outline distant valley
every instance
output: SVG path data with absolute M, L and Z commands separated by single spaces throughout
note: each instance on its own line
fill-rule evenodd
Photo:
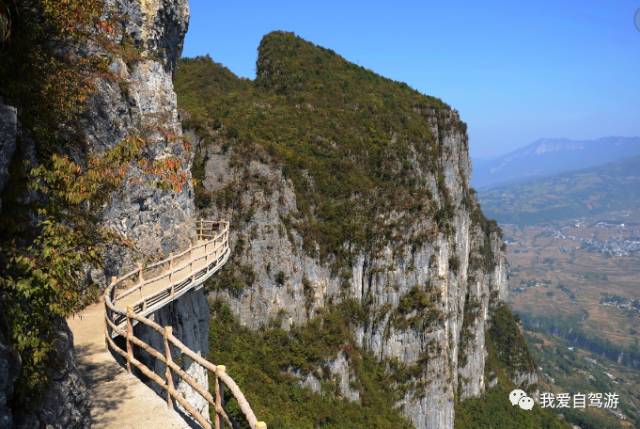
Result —
M 640 346 L 638 334 L 640 323 L 640 249 L 625 245 L 633 241 L 639 243 L 640 223 L 632 221 L 640 218 L 640 211 L 627 211 L 606 213 L 606 218 L 595 217 L 543 225 L 516 226 L 507 224 L 502 226 L 508 246 L 510 303 L 523 322 L 529 345 L 541 370 L 543 389 L 557 392 L 572 391 L 614 391 L 620 395 L 622 404 L 616 415 L 599 410 L 584 413 L 571 413 L 565 417 L 583 429 L 618 428 L 634 428 L 640 426 Z
M 640 141 L 636 138 L 605 138 L 591 142 L 579 142 L 567 140 L 542 140 L 498 159 L 474 163 L 474 181 L 484 213 L 501 223 L 507 245 L 509 265 L 510 304 L 522 320 L 529 344 L 539 366 L 542 389 L 550 391 L 615 391 L 621 396 L 620 410 L 565 411 L 564 418 L 583 429 L 616 428 L 632 428 L 640 426 L 640 370 L 640 346 L 637 328 L 640 324 L 640 166 Z
M 504 224 L 529 225 L 539 223 L 545 223 L 604 214 L 608 212 L 636 208 L 640 207 L 640 155 L 600 166 L 563 174 L 494 187 L 478 191 L 483 209 L 488 216 Z

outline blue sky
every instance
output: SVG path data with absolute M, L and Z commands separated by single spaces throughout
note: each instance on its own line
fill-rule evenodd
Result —
M 640 5 L 640 0 L 534 1 L 385 1 L 232 1 L 190 0 L 191 20 L 183 52 L 184 56 L 208 54 L 240 76 L 254 78 L 258 44 L 263 35 L 274 30 L 292 31 L 312 42 L 333 49 L 347 59 L 388 77 L 405 82 L 424 93 L 440 97 L 459 111 L 469 126 L 471 154 L 477 157 L 495 156 L 544 137 L 593 138 L 610 135 L 640 135 L 640 33 L 634 25 L 634 16 Z

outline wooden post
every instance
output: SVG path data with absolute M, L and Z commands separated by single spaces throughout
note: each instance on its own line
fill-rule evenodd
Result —
M 106 318 L 108 318 L 111 322 L 112 318 L 112 314 L 111 311 L 105 301 L 105 310 Z M 112 331 L 109 325 L 105 319 L 105 330 L 107 335 L 111 335 L 111 331 Z M 110 285 L 114 285 L 117 281 L 117 277 L 116 276 L 112 276 Z M 113 298 L 115 295 L 115 287 L 113 287 L 110 294 L 110 298 L 113 302 Z
M 224 396 L 223 386 L 218 377 L 218 373 L 225 373 L 227 368 L 223 365 L 219 365 L 216 367 L 215 388 L 215 404 L 216 412 L 215 425 L 215 429 L 221 429 L 222 425 L 220 417 L 218 410 L 222 409 L 223 401 L 223 394 Z
M 170 391 L 174 389 L 171 368 L 169 363 L 172 362 L 172 359 L 170 346 L 169 339 L 172 335 L 172 327 L 167 325 L 164 329 L 164 347 L 166 363 L 165 368 L 165 376 L 167 384 L 167 390 L 166 388 L 167 398 L 167 404 L 168 408 L 173 409 L 173 404 L 172 397 Z
M 142 289 L 143 284 L 144 282 L 143 271 L 143 267 L 142 263 L 138 263 L 139 277 L 139 290 L 141 299 L 143 298 Z
M 218 412 L 219 408 L 217 407 L 221 407 L 220 393 L 220 389 L 219 380 L 217 376 L 215 378 L 215 383 L 214 387 L 215 391 L 215 419 L 214 421 L 215 429 L 221 429 L 221 422 L 220 413 Z
M 127 321 L 126 340 L 127 358 L 127 368 L 129 373 L 132 373 L 131 361 L 133 357 L 133 349 L 131 339 L 133 335 L 133 326 L 131 317 L 133 313 L 132 307 L 127 306 L 127 313 L 126 317 Z
M 203 237 L 203 221 L 202 218 L 199 222 L 200 226 L 200 239 L 204 238 Z
M 169 259 L 169 282 L 171 285 L 172 277 L 172 273 L 174 260 L 174 256 L 173 252 L 170 252 Z M 173 289 L 172 287 L 172 291 L 173 293 Z
M 110 316 L 110 311 L 105 301 L 105 313 L 104 328 L 105 338 L 104 340 L 107 347 L 107 350 L 109 350 L 109 343 L 107 339 L 111 334 L 110 329 L 109 323 L 107 323 L 107 319 L 111 320 L 110 319 L 111 315 Z
M 110 298 L 113 303 L 115 301 L 116 291 L 117 293 L 116 288 L 115 286 L 110 289 Z M 112 276 L 111 282 L 112 285 L 116 283 L 117 282 L 117 278 L 114 276 Z

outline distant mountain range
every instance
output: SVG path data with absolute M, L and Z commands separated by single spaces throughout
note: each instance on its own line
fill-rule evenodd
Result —
M 640 155 L 640 137 L 606 137 L 594 140 L 542 139 L 510 153 L 491 160 L 473 160 L 472 185 L 479 190 L 497 185 L 526 180 L 531 178 L 548 176 L 571 171 L 592 167 L 634 156 Z
M 479 198 L 485 214 L 501 223 L 520 224 L 530 224 L 562 220 L 605 213 L 616 210 L 640 208 L 640 155 L 600 166 L 543 178 L 533 179 L 490 188 L 479 191 Z

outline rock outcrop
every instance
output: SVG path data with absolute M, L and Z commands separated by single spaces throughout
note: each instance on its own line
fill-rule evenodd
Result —
M 91 398 L 80 375 L 74 359 L 73 340 L 72 335 L 65 322 L 60 319 L 57 337 L 54 342 L 54 358 L 52 359 L 49 376 L 51 380 L 38 404 L 33 409 L 21 410 L 15 410 L 16 418 L 16 428 L 21 429 L 26 429 L 44 427 L 54 429 L 83 429 L 91 427 L 91 419 L 89 409 Z
M 56 335 L 54 340 L 48 377 L 52 381 L 43 389 L 41 398 L 32 408 L 12 410 L 9 403 L 16 390 L 15 384 L 22 367 L 20 355 L 13 350 L 3 332 L 8 321 L 2 317 L 2 309 L 0 304 L 0 428 L 7 429 L 15 427 L 23 429 L 45 426 L 52 429 L 82 429 L 90 427 L 91 419 L 89 414 L 90 398 L 76 366 L 73 354 L 73 342 L 71 333 L 63 320 L 54 320 Z M 14 107 L 0 103 L 0 192 L 5 188 L 9 175 L 9 170 L 18 141 L 19 124 L 18 119 L 18 110 Z M 23 139 L 23 151 L 29 151 L 28 146 L 34 144 L 27 139 Z M 3 204 L 0 200 L 0 212 Z
M 3 104 L 0 98 L 0 192 L 3 190 L 8 177 L 11 160 L 15 151 L 16 141 L 18 131 L 17 110 L 15 107 Z M 0 199 L 0 211 L 2 208 L 2 202 Z
M 179 192 L 168 191 L 161 187 L 150 185 L 147 174 L 136 165 L 129 171 L 126 183 L 114 196 L 104 214 L 105 222 L 134 242 L 140 254 L 112 253 L 108 255 L 105 275 L 109 278 L 131 268 L 141 256 L 164 256 L 170 251 L 186 247 L 193 236 L 193 203 L 190 173 L 191 153 L 183 140 L 172 81 L 176 61 L 181 51 L 183 39 L 188 23 L 189 12 L 187 0 L 160 0 L 154 1 L 118 0 L 107 2 L 108 16 L 117 16 L 117 24 L 122 27 L 113 37 L 113 43 L 130 45 L 136 54 L 127 56 L 111 54 L 110 70 L 116 77 L 99 80 L 83 128 L 93 153 L 101 153 L 129 137 L 140 137 L 146 142 L 144 158 L 151 164 L 170 158 L 177 160 L 184 175 L 184 185 Z
M 9 429 L 13 427 L 13 414 L 9 402 L 14 392 L 14 384 L 20 369 L 20 356 L 12 350 L 0 329 L 0 429 Z
M 13 427 L 13 416 L 8 403 L 13 394 L 15 381 L 18 375 L 20 367 L 20 362 L 19 355 L 12 350 L 0 326 L 0 429 L 7 429 Z M 14 107 L 5 105 L 0 99 L 0 191 L 3 191 L 8 175 L 8 170 L 15 148 L 17 133 L 17 111 Z M 2 209 L 2 202 L 0 199 L 0 212 Z
M 209 310 L 207 300 L 202 289 L 191 291 L 151 315 L 150 318 L 162 326 L 172 326 L 174 334 L 179 335 L 180 340 L 193 351 L 206 358 L 208 353 L 208 346 Z M 206 400 L 179 377 L 174 377 L 174 384 L 190 404 L 204 416 L 209 416 L 209 406 Z M 208 371 L 199 365 L 192 362 L 190 358 L 185 357 L 179 361 L 182 367 L 202 386 L 208 386 Z M 137 325 L 134 329 L 136 335 L 157 350 L 163 350 L 164 342 L 161 335 L 143 326 Z M 164 375 L 165 371 L 165 365 L 156 360 L 149 365 L 158 374 Z M 164 395 L 164 390 L 153 383 L 149 385 L 160 395 Z M 178 357 L 178 352 L 175 348 L 171 354 Z M 140 353 L 139 358 L 145 359 L 144 353 Z
M 473 212 L 477 207 L 467 208 L 462 199 L 469 175 L 466 135 L 460 132 L 441 131 L 434 119 L 434 132 L 447 155 L 442 161 L 446 188 L 453 201 L 453 236 L 438 233 L 432 240 L 416 248 L 406 247 L 397 250 L 391 241 L 379 255 L 360 254 L 351 268 L 347 279 L 334 275 L 331 267 L 306 253 L 301 238 L 293 231 L 287 234 L 282 219 L 297 214 L 295 191 L 279 169 L 254 161 L 247 165 L 235 168 L 230 166 L 231 152 L 224 153 L 221 146 L 211 145 L 207 148 L 204 186 L 209 192 L 225 188 L 249 172 L 260 183 L 268 183 L 271 189 L 270 196 L 258 185 L 240 193 L 241 205 L 254 208 L 246 228 L 231 229 L 232 243 L 237 244 L 233 263 L 251 268 L 254 276 L 253 286 L 239 292 L 215 291 L 212 296 L 223 297 L 241 323 L 256 329 L 285 314 L 282 325 L 304 324 L 316 311 L 332 302 L 349 297 L 367 305 L 369 317 L 355 332 L 359 346 L 371 351 L 380 359 L 397 359 L 408 365 L 423 365 L 420 391 L 409 391 L 401 405 L 415 426 L 420 429 L 453 428 L 455 391 L 463 398 L 477 396 L 485 391 L 485 330 L 488 326 L 491 306 L 506 296 L 506 262 L 498 233 L 487 231 Z M 423 332 L 394 322 L 404 296 L 409 301 L 416 286 L 437 296 L 435 308 L 441 319 Z M 425 187 L 435 195 L 439 193 L 433 173 L 424 169 Z M 418 230 L 433 230 L 434 219 L 416 219 L 411 228 Z M 234 212 L 212 208 L 207 210 L 213 217 L 232 218 Z M 486 245 L 492 250 L 486 271 L 481 253 Z M 416 308 L 401 316 L 408 319 L 430 310 Z M 353 399 L 358 396 L 345 389 L 342 396 Z M 286 283 L 280 284 L 274 277 L 281 272 Z M 449 120 L 458 121 L 457 115 L 452 113 Z M 339 358 L 332 365 L 345 365 Z M 238 242 L 247 243 L 243 249 L 238 247 Z

